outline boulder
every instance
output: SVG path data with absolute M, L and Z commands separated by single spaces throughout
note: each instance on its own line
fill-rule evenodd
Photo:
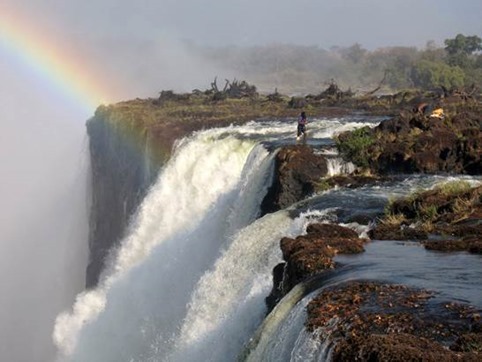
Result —
M 315 192 L 316 185 L 322 177 L 327 175 L 328 170 L 326 158 L 322 155 L 315 154 L 313 148 L 306 145 L 292 145 L 281 148 L 276 156 L 275 163 L 274 179 L 272 185 L 269 189 L 261 205 L 262 214 L 274 212 L 287 207 L 301 200 Z
M 335 268 L 334 256 L 338 254 L 351 254 L 360 253 L 364 251 L 363 243 L 367 240 L 359 238 L 356 232 L 346 227 L 330 224 L 317 223 L 307 226 L 307 234 L 292 238 L 285 237 L 281 239 L 280 244 L 285 262 L 277 265 L 273 271 L 273 288 L 270 294 L 266 299 L 266 303 L 269 311 L 275 306 L 277 302 L 293 288 L 298 283 L 310 277 L 331 269 Z

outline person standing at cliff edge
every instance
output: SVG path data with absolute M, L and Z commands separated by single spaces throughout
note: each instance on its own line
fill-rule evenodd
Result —
M 297 139 L 299 140 L 302 136 L 305 137 L 306 135 L 306 127 L 307 121 L 306 114 L 303 110 L 300 115 L 298 119 L 297 134 Z

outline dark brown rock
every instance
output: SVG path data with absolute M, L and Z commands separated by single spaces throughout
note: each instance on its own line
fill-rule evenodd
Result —
M 464 334 L 460 336 L 457 340 L 450 348 L 451 350 L 459 352 L 476 352 L 482 354 L 482 333 L 467 333 L 469 334 Z
M 378 184 L 382 181 L 387 181 L 388 179 L 387 177 L 371 175 L 359 175 L 354 173 L 348 174 L 336 175 L 323 180 L 324 185 L 328 185 L 322 189 L 324 190 L 338 186 L 339 187 L 344 187 L 352 189 L 364 186 Z
M 321 178 L 327 174 L 327 165 L 326 158 L 322 155 L 316 155 L 311 147 L 304 145 L 293 145 L 282 148 L 276 156 L 274 181 L 262 203 L 261 208 L 263 214 L 276 211 L 287 207 L 296 202 L 297 202 L 314 193 L 316 184 Z
M 281 239 L 280 245 L 285 263 L 279 264 L 273 271 L 273 288 L 270 294 L 266 299 L 266 303 L 269 311 L 273 308 L 275 304 L 297 284 L 310 277 L 331 269 L 335 268 L 335 263 L 333 257 L 338 254 L 352 254 L 364 252 L 363 244 L 366 240 L 359 238 L 356 232 L 348 228 L 332 224 L 317 223 L 319 224 L 312 224 L 307 227 L 307 234 L 296 237 L 295 239 L 286 237 Z
M 454 361 L 455 353 L 448 353 L 446 349 L 441 345 L 435 342 L 408 334 L 401 334 L 397 335 L 383 335 L 355 336 L 342 341 L 336 346 L 333 358 L 333 362 L 350 361 L 396 361 L 400 362 L 413 361 L 431 361 L 433 362 Z
M 332 361 L 435 361 L 478 360 L 480 356 L 480 331 L 477 311 L 472 307 L 455 303 L 448 303 L 435 306 L 431 300 L 435 294 L 428 291 L 400 285 L 385 284 L 374 282 L 348 282 L 344 284 L 326 288 L 307 305 L 308 316 L 305 327 L 310 331 L 329 326 L 329 333 L 320 333 L 320 338 L 327 338 L 335 345 L 332 354 Z M 453 344 L 452 351 L 446 347 Z
M 429 250 L 433 250 L 449 252 L 463 251 L 467 251 L 478 254 L 482 254 L 482 239 L 479 237 L 475 237 L 471 236 L 460 239 L 448 240 L 435 240 L 425 241 L 424 244 L 425 248 Z
M 379 224 L 373 229 L 369 231 L 369 237 L 373 240 L 427 240 L 428 236 L 427 232 L 419 229 L 406 227 L 402 228 L 398 225 L 390 224 Z
M 266 297 L 265 302 L 268 309 L 270 312 L 274 308 L 281 298 L 286 294 L 283 282 L 286 263 L 278 263 L 273 269 L 272 276 L 273 274 L 273 285 L 272 290 L 268 297 Z
M 460 112 L 453 117 L 441 120 L 437 118 L 422 114 L 412 115 L 404 114 L 385 121 L 370 131 L 371 145 L 362 150 L 368 159 L 359 166 L 369 167 L 373 172 L 381 174 L 400 173 L 441 173 L 449 172 L 471 174 L 482 174 L 482 118 L 478 113 Z M 352 142 L 348 133 L 338 136 L 340 150 L 347 149 L 343 146 L 343 142 Z
M 307 230 L 307 234 L 311 235 L 315 235 L 319 238 L 339 237 L 344 238 L 358 238 L 358 234 L 352 229 L 335 224 L 319 223 L 315 223 L 317 224 L 312 224 L 308 225 Z

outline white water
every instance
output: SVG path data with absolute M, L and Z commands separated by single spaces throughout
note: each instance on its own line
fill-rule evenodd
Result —
M 271 276 L 272 266 L 277 264 L 281 259 L 281 252 L 277 246 L 280 238 L 290 234 L 291 220 L 285 213 L 282 212 L 264 217 L 240 232 L 235 237 L 229 249 L 218 259 L 213 270 L 203 276 L 194 293 L 177 343 L 176 350 L 169 360 L 182 361 L 209 360 L 234 360 L 240 349 L 265 313 L 264 297 L 268 294 L 271 287 Z
M 0 198 L 1 202 L 0 215 L 0 361 L 21 362 L 25 361 L 50 362 L 55 358 L 56 350 L 51 338 L 54 322 L 57 314 L 71 305 L 76 295 L 85 286 L 85 270 L 88 254 L 88 219 L 89 193 L 87 188 L 89 172 L 89 154 L 84 121 L 93 110 L 80 109 L 42 83 L 23 66 L 16 66 L 17 62 L 0 46 Z
M 72 311 L 59 315 L 55 326 L 54 339 L 61 353 L 61 358 L 81 361 L 144 360 L 153 355 L 165 355 L 172 347 L 172 340 L 186 312 L 186 307 L 195 284 L 204 272 L 218 257 L 221 249 L 229 245 L 233 233 L 253 221 L 259 211 L 259 204 L 270 180 L 272 163 L 267 151 L 250 140 L 240 140 L 226 135 L 225 130 L 209 130 L 182 142 L 144 201 L 129 234 L 116 254 L 111 266 L 97 289 L 79 295 Z
M 59 349 L 59 360 L 78 361 L 183 361 L 206 360 L 217 361 L 234 360 L 246 341 L 262 320 L 265 312 L 264 300 L 271 287 L 272 268 L 280 261 L 279 241 L 281 237 L 301 234 L 309 220 L 322 216 L 316 211 L 293 222 L 284 211 L 254 221 L 259 211 L 259 205 L 270 181 L 273 157 L 260 145 L 256 146 L 254 139 L 277 140 L 285 138 L 294 141 L 292 135 L 295 125 L 284 122 L 274 122 L 269 124 L 250 123 L 244 126 L 204 131 L 182 141 L 142 204 L 128 235 L 116 252 L 112 254 L 110 265 L 97 288 L 79 295 L 71 310 L 58 316 L 53 337 Z M 335 128 L 332 121 L 317 120 L 311 123 L 311 131 L 332 134 Z M 334 121 L 342 125 L 353 124 Z
M 355 166 L 354 164 L 350 162 L 346 162 L 340 157 L 334 157 L 330 158 L 327 158 L 328 174 L 328 176 L 333 176 L 343 174 L 348 174 L 354 171 L 355 170 Z

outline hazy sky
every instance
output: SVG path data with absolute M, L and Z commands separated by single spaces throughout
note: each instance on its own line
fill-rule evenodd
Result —
M 85 66 L 100 82 L 112 86 L 109 101 L 135 97 L 156 96 L 158 91 L 165 89 L 189 91 L 195 88 L 204 89 L 214 77 L 229 78 L 240 76 L 227 69 L 214 68 L 186 50 L 186 43 L 214 46 L 233 45 L 245 46 L 284 43 L 316 46 L 327 49 L 333 46 L 348 46 L 358 43 L 369 49 L 396 45 L 424 47 L 429 39 L 442 46 L 445 39 L 452 38 L 459 33 L 482 36 L 482 0 L 261 0 L 85 0 L 81 1 L 49 0 L 0 0 L 0 17 L 21 18 L 27 23 L 31 31 L 38 33 L 50 44 L 55 44 L 61 49 L 59 57 L 67 50 L 83 61 Z
M 245 45 L 281 42 L 320 46 L 326 48 L 336 45 L 349 46 L 357 42 L 368 48 L 396 45 L 409 45 L 424 46 L 427 40 L 434 40 L 439 43 L 459 33 L 482 36 L 482 0 L 283 0 L 136 0 L 90 0 L 76 1 L 54 0 L 1 0 L 5 8 L 15 8 L 29 14 L 34 22 L 53 30 L 62 32 L 68 36 L 75 35 L 124 39 L 135 38 L 154 38 L 165 35 L 177 40 L 188 40 L 199 44 L 218 45 L 236 44 Z

